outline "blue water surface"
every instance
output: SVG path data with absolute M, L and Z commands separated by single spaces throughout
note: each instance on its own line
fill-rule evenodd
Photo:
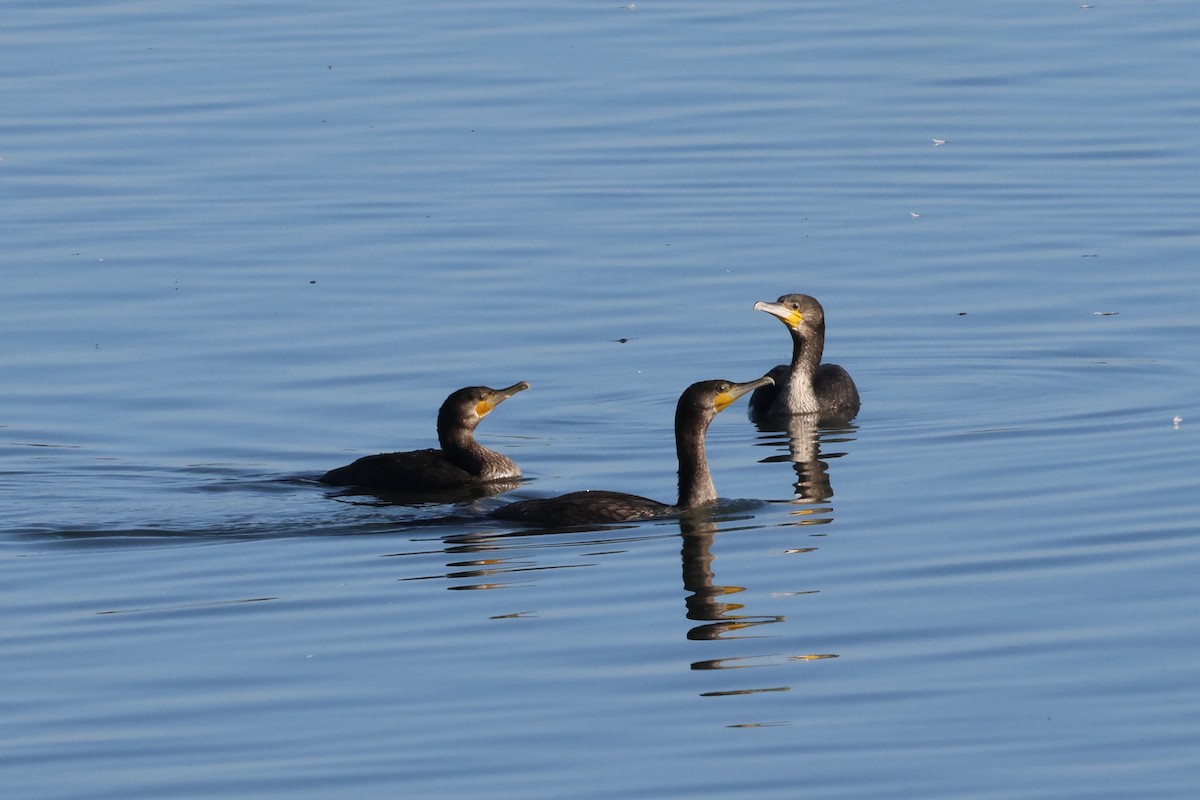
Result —
M 949 4 L 679 2 L 382 4 L 12 4 L 0 33 L 0 340 L 0 674 L 0 760 L 7 796 L 45 800 L 371 797 L 1192 798 L 1200 781 L 1198 454 L 1200 165 L 1200 11 L 1181 1 Z M 785 329 L 751 306 L 790 291 L 820 297 L 830 325 L 826 355 L 856 376 L 864 408 L 850 427 L 759 430 L 739 403 L 713 421 L 707 451 L 722 503 L 714 516 L 566 532 L 523 531 L 483 516 L 505 500 L 602 487 L 674 500 L 673 407 L 682 388 L 702 378 L 753 379 L 789 356 Z M 528 480 L 506 496 L 453 505 L 398 505 L 317 485 L 310 478 L 366 453 L 433 446 L 435 409 L 455 387 L 532 383 L 483 422 L 479 439 L 519 461 Z

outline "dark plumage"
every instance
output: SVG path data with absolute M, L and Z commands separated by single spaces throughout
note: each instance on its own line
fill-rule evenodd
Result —
M 506 456 L 482 446 L 474 438 L 473 431 L 482 419 L 496 406 L 513 395 L 529 387 L 529 383 L 521 382 L 502 390 L 485 387 L 467 387 L 450 394 L 438 412 L 437 431 L 441 449 L 428 449 L 365 456 L 348 465 L 329 471 L 318 480 L 323 483 L 340 486 L 353 486 L 397 492 L 428 492 L 518 478 L 521 474 L 519 467 Z
M 543 527 L 567 527 L 603 522 L 621 522 L 669 515 L 714 502 L 717 498 L 705 456 L 705 433 L 714 416 L 742 395 L 772 382 L 771 377 L 740 384 L 719 380 L 695 383 L 682 394 L 677 405 L 675 420 L 675 434 L 679 471 L 679 496 L 677 505 L 668 505 L 644 497 L 612 491 L 580 491 L 553 498 L 522 501 L 503 506 L 492 513 L 494 517 Z
M 749 401 L 750 414 L 754 419 L 816 413 L 822 421 L 850 421 L 860 409 L 860 398 L 853 380 L 846 370 L 836 364 L 821 364 L 825 338 L 825 321 L 823 307 L 815 298 L 804 294 L 787 294 L 774 303 L 760 301 L 754 304 L 754 310 L 767 312 L 785 324 L 793 339 L 793 357 L 790 365 L 779 365 L 768 373 L 775 381 L 775 385 L 756 390 Z

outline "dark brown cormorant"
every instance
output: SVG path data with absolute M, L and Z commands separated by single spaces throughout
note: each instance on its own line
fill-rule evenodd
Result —
M 779 365 L 767 373 L 775 379 L 775 386 L 756 390 L 749 401 L 750 415 L 756 419 L 802 414 L 817 414 L 822 421 L 850 421 L 860 409 L 860 398 L 855 384 L 846 370 L 836 364 L 821 364 L 825 337 L 825 321 L 823 308 L 815 298 L 804 294 L 787 294 L 773 303 L 760 301 L 754 304 L 754 310 L 767 312 L 784 323 L 791 334 L 793 342 L 793 357 L 790 365 Z
M 504 389 L 475 386 L 457 390 L 446 399 L 438 412 L 437 431 L 441 449 L 428 449 L 365 456 L 348 465 L 329 471 L 317 480 L 323 483 L 340 486 L 354 486 L 398 492 L 427 492 L 519 478 L 521 474 L 519 467 L 506 456 L 480 445 L 473 436 L 473 431 L 482 419 L 499 404 L 516 393 L 529 388 L 529 383 L 520 382 Z
M 721 380 L 697 382 L 685 390 L 678 401 L 675 419 L 675 434 L 679 471 L 679 502 L 673 506 L 635 495 L 609 491 L 580 491 L 553 498 L 521 501 L 504 506 L 491 513 L 493 517 L 544 527 L 567 527 L 602 522 L 622 522 L 674 514 L 711 503 L 717 499 L 705 455 L 705 434 L 710 423 L 717 413 L 748 392 L 773 383 L 770 376 L 742 384 Z

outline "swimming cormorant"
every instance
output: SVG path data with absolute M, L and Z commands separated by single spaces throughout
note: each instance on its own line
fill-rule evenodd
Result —
M 493 517 L 544 527 L 566 527 L 601 522 L 622 522 L 674 514 L 713 502 L 717 497 L 705 456 L 705 433 L 714 416 L 744 394 L 772 383 L 770 376 L 746 383 L 713 380 L 695 383 L 682 393 L 677 405 L 675 420 L 675 434 L 679 471 L 679 497 L 676 505 L 670 505 L 639 496 L 613 491 L 580 491 L 553 498 L 521 501 L 504 506 L 491 513 Z
M 397 492 L 426 492 L 519 478 L 522 472 L 511 459 L 478 443 L 472 433 L 482 419 L 499 404 L 516 393 L 529 388 L 529 384 L 523 381 L 503 389 L 478 386 L 462 388 L 452 393 L 440 407 L 437 420 L 437 432 L 441 449 L 427 449 L 365 456 L 348 465 L 331 470 L 318 479 L 322 483 L 340 486 L 353 486 Z
M 824 309 L 815 298 L 804 294 L 786 294 L 773 303 L 760 301 L 755 303 L 754 310 L 767 312 L 785 324 L 791 334 L 793 342 L 793 357 L 790 365 L 779 365 L 767 373 L 775 379 L 775 385 L 756 390 L 749 401 L 750 415 L 756 419 L 791 415 L 816 413 L 822 421 L 850 421 L 860 409 L 860 398 L 853 380 L 846 370 L 836 364 L 821 364 L 825 337 Z

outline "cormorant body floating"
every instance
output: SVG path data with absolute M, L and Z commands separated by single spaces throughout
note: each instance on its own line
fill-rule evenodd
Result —
M 568 527 L 603 522 L 623 522 L 675 514 L 714 502 L 717 498 L 705 455 L 705 433 L 715 415 L 743 395 L 772 383 L 770 376 L 742 384 L 721 380 L 697 382 L 685 390 L 678 401 L 675 419 L 675 434 L 679 471 L 679 497 L 676 506 L 635 495 L 609 491 L 579 491 L 553 498 L 520 501 L 502 507 L 491 513 L 493 517 L 541 527 Z
M 793 339 L 793 357 L 790 365 L 778 365 L 767 374 L 775 379 L 775 385 L 757 389 L 749 400 L 750 416 L 755 419 L 803 414 L 816 414 L 821 421 L 844 422 L 851 420 L 860 409 L 860 398 L 854 382 L 848 372 L 839 365 L 821 363 L 825 338 L 825 320 L 823 307 L 815 298 L 804 294 L 786 294 L 773 303 L 761 301 L 755 303 L 754 310 L 767 312 L 785 324 Z
M 327 472 L 318 481 L 331 485 L 359 487 L 406 493 L 432 492 L 519 478 L 522 472 L 511 459 L 478 443 L 472 433 L 482 419 L 500 403 L 530 386 L 523 381 L 503 389 L 476 386 L 463 388 L 452 393 L 440 407 L 437 420 L 437 433 L 441 448 L 379 454 L 362 457 L 350 464 Z

